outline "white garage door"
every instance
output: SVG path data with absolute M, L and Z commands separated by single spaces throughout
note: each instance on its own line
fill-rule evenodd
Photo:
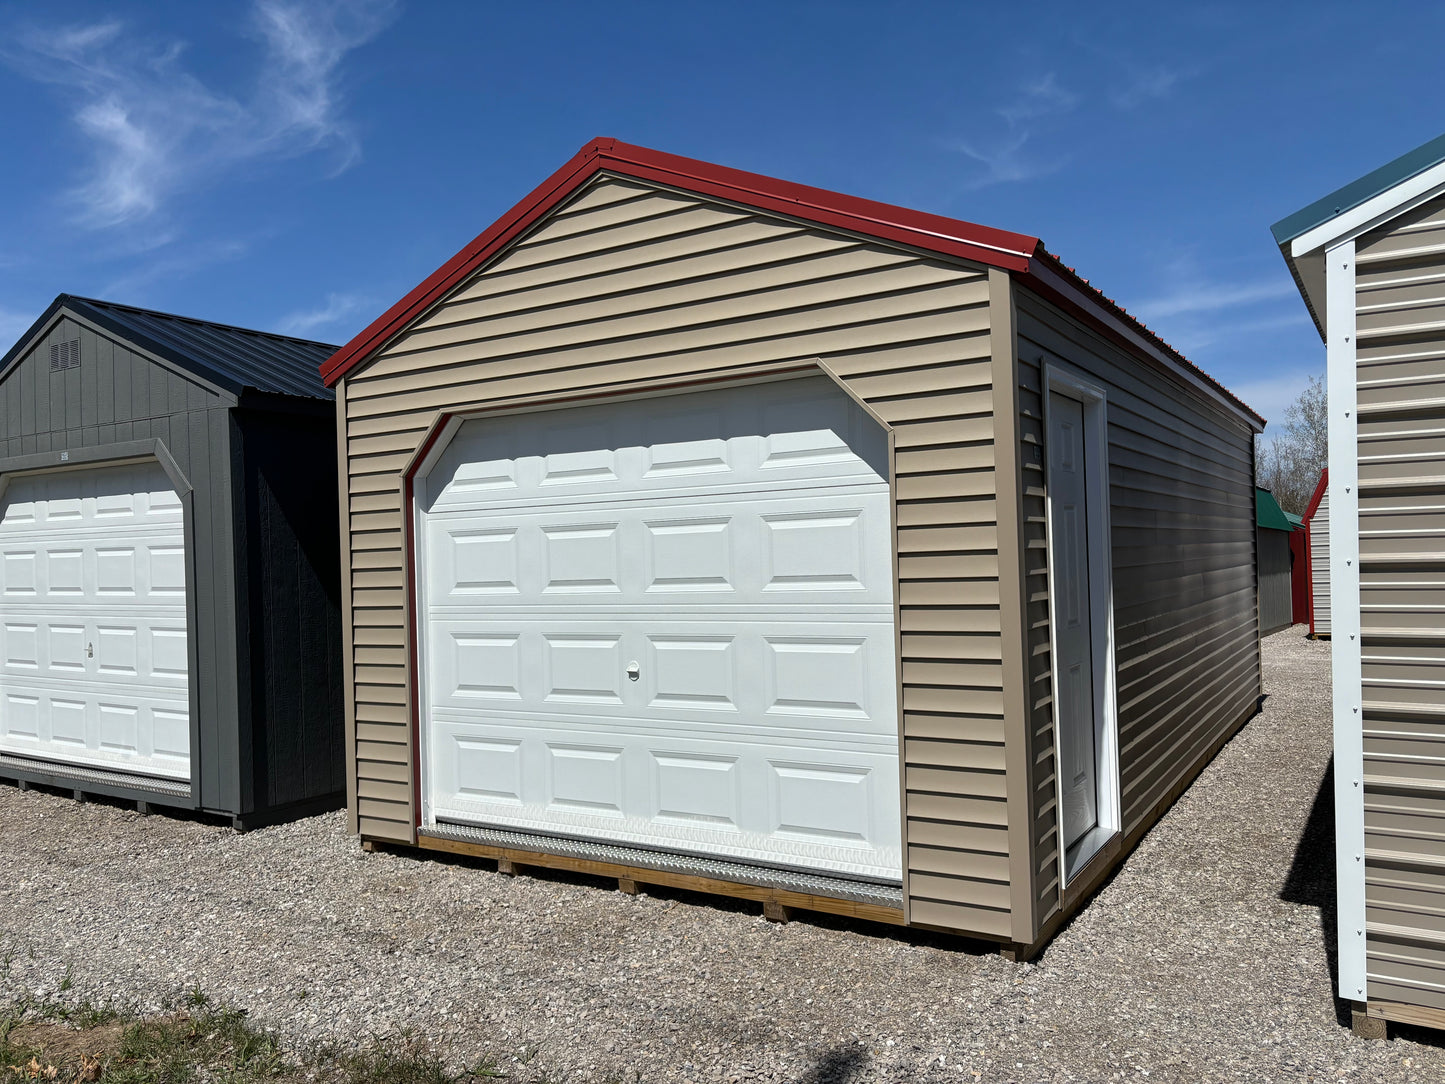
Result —
M 418 490 L 424 734 L 424 821 L 504 827 L 897 881 L 901 867 L 893 581 L 886 434 L 828 379 L 808 378 L 736 389 L 466 422 Z
M 181 504 L 164 470 L 154 462 L 16 477 L 0 496 L 0 619 L 3 623 L 4 666 L 0 676 L 0 751 L 83 766 L 189 779 L 189 725 L 184 536 Z

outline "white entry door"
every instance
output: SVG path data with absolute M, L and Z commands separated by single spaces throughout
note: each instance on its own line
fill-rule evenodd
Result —
M 148 462 L 15 477 L 0 496 L 0 622 L 3 626 L 3 667 L 0 671 L 0 752 L 70 764 L 190 780 L 190 739 L 184 533 L 181 502 L 160 464 Z
M 809 379 L 466 422 L 417 490 L 420 612 L 423 641 L 424 821 L 495 826 L 895 881 L 902 875 L 892 556 L 886 434 L 829 379 Z
M 1099 821 L 1095 699 L 1094 691 L 1089 546 L 1088 470 L 1083 408 L 1079 401 L 1050 391 L 1048 448 L 1049 460 L 1048 488 L 1051 588 L 1053 593 L 1054 649 L 1053 673 L 1061 776 L 1063 842 L 1067 849 L 1096 827 Z

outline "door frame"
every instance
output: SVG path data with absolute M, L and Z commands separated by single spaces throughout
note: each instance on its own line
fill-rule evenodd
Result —
M 1053 660 L 1057 659 L 1053 525 L 1049 494 L 1051 458 L 1047 444 L 1051 428 L 1051 399 L 1055 392 L 1080 403 L 1083 411 L 1087 506 L 1087 543 L 1090 579 L 1090 625 L 1096 752 L 1097 826 L 1067 851 L 1062 845 L 1063 783 L 1059 751 L 1063 733 L 1058 695 L 1052 695 L 1056 823 L 1061 887 L 1066 887 L 1121 830 L 1121 807 L 1113 603 L 1108 444 L 1107 396 L 1104 387 L 1071 368 L 1050 361 L 1043 369 L 1044 454 L 1051 687 L 1053 682 Z

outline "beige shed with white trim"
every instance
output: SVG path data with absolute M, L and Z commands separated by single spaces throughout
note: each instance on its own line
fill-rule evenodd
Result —
M 1252 465 L 1259 417 L 1028 238 L 598 139 L 329 361 L 322 372 L 338 392 L 345 542 L 352 825 L 367 842 L 491 856 L 510 866 L 551 866 L 759 899 L 773 915 L 804 907 L 994 939 L 1019 955 L 1035 950 L 1098 884 L 1257 706 L 1260 689 Z

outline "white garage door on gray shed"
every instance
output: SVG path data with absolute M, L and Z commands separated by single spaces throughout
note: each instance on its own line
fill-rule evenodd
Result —
M 887 436 L 877 422 L 832 382 L 813 378 L 479 419 L 464 422 L 416 488 L 425 823 L 492 826 L 895 881 L 901 876 L 896 650 Z
M 184 527 L 181 502 L 164 470 L 154 461 L 14 477 L 0 498 L 0 619 L 3 623 L 4 666 L 0 674 L 0 752 L 66 764 L 190 780 L 190 735 Z

